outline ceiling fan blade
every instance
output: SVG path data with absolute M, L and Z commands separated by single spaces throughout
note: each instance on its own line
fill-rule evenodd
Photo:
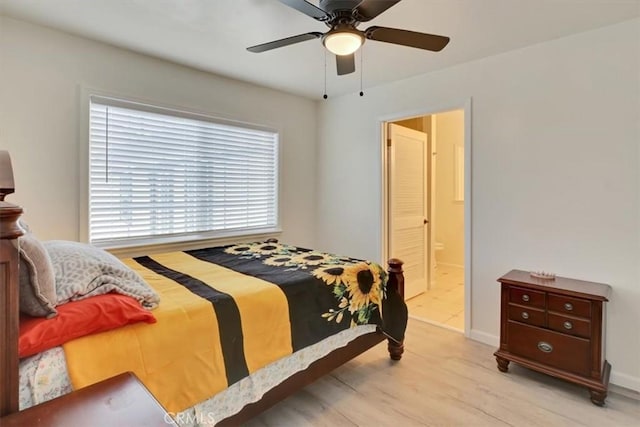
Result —
M 354 11 L 354 17 L 360 22 L 366 22 L 371 20 L 375 18 L 382 13 L 388 9 L 401 1 L 402 0 L 363 0 L 359 5 Z
M 319 21 L 325 21 L 329 19 L 329 15 L 323 10 L 308 2 L 304 0 L 278 0 L 282 3 L 303 13 Z
M 449 37 L 391 28 L 385 27 L 372 26 L 364 32 L 367 39 L 412 47 L 422 49 L 433 51 L 441 51 L 450 41 Z
M 317 38 L 322 37 L 323 33 L 317 32 L 312 32 L 298 35 L 266 43 L 253 46 L 247 48 L 247 50 L 251 52 L 258 53 L 282 47 L 305 41 Z
M 355 71 L 355 62 L 354 53 L 349 55 L 336 55 L 337 73 L 339 75 L 344 75 L 352 73 Z

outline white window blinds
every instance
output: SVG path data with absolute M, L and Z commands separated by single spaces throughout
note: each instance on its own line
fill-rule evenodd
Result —
M 214 119 L 104 98 L 92 97 L 90 112 L 90 150 L 89 235 L 91 243 L 105 246 L 133 241 L 147 243 L 162 237 L 227 235 L 272 231 L 278 227 L 278 134 L 273 131 L 223 122 Z

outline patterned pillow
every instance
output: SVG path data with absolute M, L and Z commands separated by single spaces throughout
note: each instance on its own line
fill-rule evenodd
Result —
M 132 297 L 141 303 L 145 308 L 152 309 L 158 306 L 159 296 L 137 273 L 130 269 L 114 256 L 102 249 L 86 244 L 70 241 L 57 241 L 47 241 L 43 243 L 51 259 L 53 265 L 58 303 L 61 304 L 111 292 L 115 292 Z
M 57 313 L 55 308 L 57 301 L 53 268 L 47 252 L 41 242 L 32 234 L 28 232 L 18 238 L 18 245 L 20 258 L 19 265 L 19 284 L 20 292 L 19 303 L 20 311 L 33 317 L 54 317 Z

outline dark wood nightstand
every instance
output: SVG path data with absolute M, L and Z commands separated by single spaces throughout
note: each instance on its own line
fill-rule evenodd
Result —
M 178 426 L 155 398 L 138 379 L 133 373 L 124 373 L 87 387 L 22 411 L 16 412 L 0 419 L 0 427 L 26 426 L 53 427 L 97 426 L 112 427 L 157 427 Z
M 603 405 L 607 394 L 611 365 L 606 361 L 604 349 L 605 333 L 604 323 L 605 315 L 605 304 L 612 292 L 609 285 L 560 277 L 551 280 L 532 277 L 528 271 L 513 270 L 498 279 L 501 284 L 501 326 L 500 347 L 495 353 L 499 371 L 506 372 L 511 361 L 534 370 L 585 386 L 590 390 L 592 402 L 599 406 Z

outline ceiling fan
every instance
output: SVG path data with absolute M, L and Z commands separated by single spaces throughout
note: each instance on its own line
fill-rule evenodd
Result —
M 360 23 L 370 21 L 402 0 L 319 0 L 319 7 L 304 0 L 279 0 L 280 2 L 297 10 L 327 25 L 330 29 L 327 33 L 315 32 L 310 32 L 246 48 L 248 51 L 258 53 L 321 37 L 324 46 L 336 56 L 338 76 L 355 72 L 355 64 L 354 53 L 359 49 L 366 39 L 384 42 L 433 51 L 441 51 L 450 41 L 448 37 L 386 27 L 372 26 L 363 31 L 356 29 Z

